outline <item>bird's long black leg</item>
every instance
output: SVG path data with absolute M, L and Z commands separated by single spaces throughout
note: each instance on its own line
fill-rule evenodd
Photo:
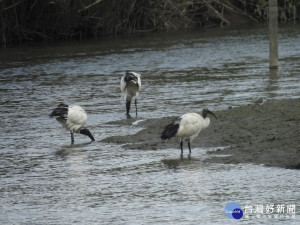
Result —
M 70 131 L 71 137 L 71 146 L 73 146 L 74 142 L 74 135 L 73 131 Z
M 181 157 L 183 157 L 183 141 L 181 139 L 180 143 L 181 153 Z
M 129 114 L 131 101 L 130 100 L 126 100 L 126 113 L 127 117 L 131 117 L 130 116 Z
M 137 116 L 137 99 L 135 99 L 135 103 L 136 113 L 136 118 Z
M 191 157 L 191 151 L 190 140 L 188 143 L 189 153 L 189 157 Z

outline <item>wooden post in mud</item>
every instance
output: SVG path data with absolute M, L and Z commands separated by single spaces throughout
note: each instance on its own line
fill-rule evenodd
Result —
M 269 68 L 272 69 L 277 69 L 278 67 L 278 11 L 277 0 L 269 0 L 269 55 L 270 59 Z

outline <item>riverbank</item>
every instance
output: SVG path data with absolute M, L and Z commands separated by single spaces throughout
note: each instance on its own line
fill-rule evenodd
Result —
M 50 1 L 0 1 L 1 14 L 0 15 L 0 43 L 4 46 L 8 44 L 19 43 L 27 41 L 42 41 L 46 42 L 60 40 L 80 40 L 97 39 L 108 36 L 124 35 L 154 31 L 175 31 L 185 29 L 199 29 L 213 27 L 244 25 L 250 22 L 259 23 L 266 23 L 268 20 L 268 5 L 267 1 L 252 0 L 253 1 L 236 1 L 232 0 L 226 1 L 213 0 L 209 1 L 183 1 L 179 0 L 151 1 L 144 0 L 136 1 L 126 0 L 122 1 L 114 0 L 109 1 L 97 0 L 67 0 L 63 1 L 55 0 Z M 300 5 L 291 0 L 289 1 L 279 1 L 278 6 L 279 22 L 284 23 L 290 22 L 296 24 L 299 20 Z
M 261 105 L 254 104 L 243 106 L 215 112 L 219 120 L 211 119 L 211 124 L 207 129 L 200 133 L 193 143 L 194 148 L 199 147 L 215 147 L 226 146 L 224 150 L 219 149 L 206 152 L 212 156 L 203 161 L 207 163 L 234 163 L 232 164 L 245 163 L 262 164 L 268 166 L 279 167 L 291 169 L 300 169 L 300 99 L 286 99 L 284 100 L 268 101 Z M 106 142 L 122 144 L 125 149 L 136 149 L 145 150 L 149 149 L 156 150 L 168 148 L 178 148 L 178 155 L 180 150 L 178 140 L 174 138 L 166 142 L 160 139 L 160 135 L 164 127 L 176 117 L 167 117 L 165 118 L 157 118 L 144 121 L 139 124 L 143 129 L 134 135 L 110 137 L 102 141 Z M 129 124 L 136 119 L 128 119 L 125 123 Z

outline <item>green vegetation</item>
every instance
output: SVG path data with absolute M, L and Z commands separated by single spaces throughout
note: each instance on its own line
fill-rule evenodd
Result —
M 0 41 L 2 45 L 19 42 L 41 40 L 45 41 L 63 39 L 67 40 L 76 39 L 81 40 L 91 38 L 96 38 L 108 35 L 126 34 L 151 31 L 186 29 L 201 27 L 236 25 L 245 23 L 252 21 L 263 23 L 268 20 L 268 0 L 230 0 L 226 1 L 220 0 L 0 0 Z M 284 23 L 291 22 L 296 23 L 300 17 L 300 0 L 278 0 L 279 8 L 279 20 Z

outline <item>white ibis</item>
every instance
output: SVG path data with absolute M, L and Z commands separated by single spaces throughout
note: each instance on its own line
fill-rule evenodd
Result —
M 137 98 L 139 94 L 139 92 L 141 88 L 141 81 L 140 74 L 133 72 L 126 72 L 121 78 L 120 86 L 121 88 L 122 93 L 123 93 L 126 100 L 126 113 L 127 117 L 130 117 L 129 112 L 132 99 L 134 99 L 135 100 L 136 114 L 137 117 Z
M 71 135 L 71 146 L 73 146 L 74 142 L 74 132 L 82 134 L 88 136 L 92 141 L 96 141 L 95 140 L 91 133 L 87 128 L 83 128 L 83 127 L 87 120 L 87 115 L 83 108 L 77 105 L 68 105 L 61 103 L 51 112 L 49 116 L 52 117 L 56 118 L 56 120 L 62 124 L 63 128 L 70 131 Z
M 203 109 L 202 114 L 203 115 L 200 115 L 196 113 L 188 113 L 181 116 L 177 118 L 171 123 L 167 125 L 161 135 L 161 139 L 164 140 L 169 139 L 173 137 L 179 137 L 180 139 L 181 157 L 183 156 L 183 141 L 187 141 L 188 142 L 189 154 L 190 157 L 191 153 L 191 148 L 190 144 L 193 140 L 196 136 L 197 137 L 201 130 L 205 129 L 209 126 L 210 122 L 210 119 L 206 116 L 209 114 L 213 115 L 216 118 L 215 114 L 207 109 Z

